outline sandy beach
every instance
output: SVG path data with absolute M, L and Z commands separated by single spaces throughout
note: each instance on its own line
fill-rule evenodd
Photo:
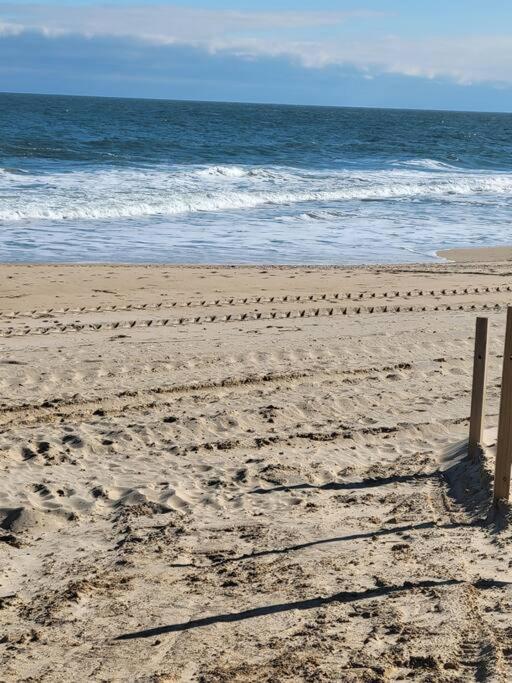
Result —
M 273 682 L 280 681 L 508 681 L 512 679 L 512 567 L 507 509 L 489 517 L 506 305 L 512 302 L 512 251 L 442 253 L 446 263 L 346 268 L 0 265 L 0 632 L 2 681 Z M 486 446 L 480 460 L 466 456 L 475 316 L 489 316 L 490 334 Z

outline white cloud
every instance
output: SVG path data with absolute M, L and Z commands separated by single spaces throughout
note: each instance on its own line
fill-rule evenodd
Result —
M 383 14 L 364 10 L 349 12 L 298 11 L 252 12 L 196 9 L 166 5 L 138 6 L 97 6 L 17 5 L 10 3 L 0 3 L 0 35 L 15 35 L 24 30 L 38 31 L 47 35 L 78 34 L 93 36 L 127 37 L 159 44 L 186 44 L 216 52 L 226 51 L 246 59 L 267 56 L 284 56 L 298 61 L 307 68 L 321 68 L 333 65 L 353 66 L 363 71 L 368 79 L 379 73 L 392 73 L 430 78 L 448 78 L 463 84 L 486 82 L 498 85 L 512 84 L 512 34 L 448 38 L 426 37 L 419 41 L 412 41 L 401 36 L 385 35 L 375 38 L 375 23 Z M 366 35 L 360 25 L 358 36 L 344 30 L 345 25 L 355 19 L 373 22 Z M 318 40 L 319 28 L 330 37 Z
M 351 40 L 341 43 L 289 42 L 285 44 L 267 41 L 248 41 L 236 45 L 232 43 L 214 43 L 214 48 L 235 50 L 241 55 L 287 55 L 299 60 L 305 67 L 320 68 L 332 65 L 351 65 L 366 72 L 370 76 L 379 73 L 389 73 L 428 78 L 449 78 L 460 84 L 468 85 L 474 83 L 512 84 L 512 35 L 474 36 L 466 38 L 427 38 L 421 41 L 409 41 L 397 36 L 386 36 L 369 41 Z
M 124 6 L 94 6 L 16 5 L 12 3 L 0 3 L 0 18 L 23 25 L 28 29 L 39 30 L 43 27 L 49 31 L 76 33 L 99 36 L 135 37 L 162 43 L 212 40 L 219 36 L 232 37 L 264 31 L 278 30 L 288 32 L 298 29 L 338 25 L 354 18 L 380 17 L 382 13 L 367 11 L 271 11 L 246 12 L 231 10 L 209 10 L 168 5 Z
M 26 30 L 24 26 L 20 24 L 11 23 L 7 22 L 3 22 L 0 18 L 0 36 L 12 36 L 19 35 Z

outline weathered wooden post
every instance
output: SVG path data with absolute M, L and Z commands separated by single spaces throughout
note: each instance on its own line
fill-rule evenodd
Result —
M 470 457 L 474 457 L 478 454 L 482 441 L 484 416 L 485 410 L 485 401 L 487 366 L 488 324 L 488 318 L 482 317 L 476 318 L 474 356 L 470 424 L 468 450 Z
M 495 472 L 494 491 L 494 500 L 504 499 L 508 500 L 510 491 L 510 482 L 512 458 L 512 306 L 508 306 L 503 361 L 501 395 Z

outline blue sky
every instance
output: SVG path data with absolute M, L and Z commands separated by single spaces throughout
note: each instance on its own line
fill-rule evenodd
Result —
M 315 0 L 192 0 L 175 3 L 144 0 L 69 0 L 0 2 L 0 91 L 29 92 L 317 104 L 512 111 L 512 2 L 501 0 Z

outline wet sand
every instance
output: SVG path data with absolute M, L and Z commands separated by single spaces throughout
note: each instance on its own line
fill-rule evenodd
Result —
M 450 261 L 461 262 L 471 262 L 475 263 L 482 262 L 487 263 L 512 261 L 512 246 L 502 246 L 500 247 L 491 247 L 456 249 L 444 250 L 437 252 L 437 255 Z

